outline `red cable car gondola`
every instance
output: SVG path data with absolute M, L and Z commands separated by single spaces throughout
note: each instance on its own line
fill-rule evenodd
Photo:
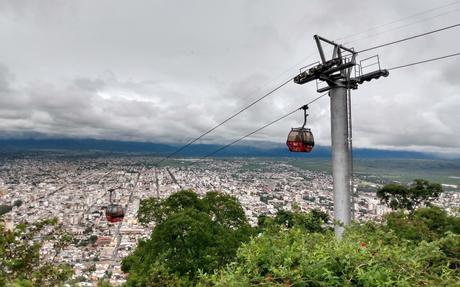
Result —
M 108 207 L 107 205 L 105 212 L 107 221 L 111 223 L 114 223 L 123 221 L 124 215 L 124 209 L 121 205 L 112 203 L 112 193 L 115 189 L 111 189 L 109 190 L 110 194 L 110 203 Z
M 304 111 L 304 123 L 302 127 L 296 128 L 292 128 L 289 134 L 286 142 L 290 152 L 311 152 L 314 146 L 314 138 L 312 133 L 310 129 L 305 127 L 307 120 L 307 115 L 306 111 L 308 108 L 308 104 L 300 108 Z

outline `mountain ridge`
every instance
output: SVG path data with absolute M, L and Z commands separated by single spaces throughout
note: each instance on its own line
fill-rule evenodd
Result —
M 9 138 L 7 139 L 0 139 L 0 151 L 6 152 L 23 151 L 49 150 L 72 151 L 94 151 L 120 153 L 133 153 L 150 154 L 160 156 L 164 156 L 173 152 L 182 146 L 178 144 L 169 144 L 150 142 L 124 141 L 112 140 L 59 138 L 51 139 L 19 138 Z M 290 153 L 283 144 L 270 143 L 256 146 L 249 143 L 243 143 L 243 144 L 231 146 L 214 155 L 216 157 L 306 157 L 306 153 Z M 388 150 L 361 148 L 355 148 L 353 151 L 353 156 L 359 158 L 391 158 L 436 159 L 440 159 L 435 155 L 426 153 L 400 150 Z M 176 155 L 179 156 L 204 156 L 222 147 L 224 145 L 212 144 L 193 144 Z M 330 147 L 324 146 L 316 146 L 312 152 L 307 154 L 308 157 L 318 158 L 331 157 L 331 152 Z

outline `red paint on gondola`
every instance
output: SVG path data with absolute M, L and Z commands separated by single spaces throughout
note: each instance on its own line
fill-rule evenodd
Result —
M 313 148 L 313 146 L 311 145 L 306 145 L 302 142 L 292 141 L 287 141 L 287 145 L 290 151 L 293 152 L 311 152 Z
M 106 218 L 108 222 L 115 223 L 123 221 L 123 217 L 114 217 L 110 215 L 106 215 Z

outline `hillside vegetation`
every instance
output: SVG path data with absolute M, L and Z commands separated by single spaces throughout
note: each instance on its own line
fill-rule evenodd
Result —
M 139 242 L 137 247 L 122 263 L 122 270 L 127 273 L 126 286 L 354 286 L 460 286 L 460 216 L 448 215 L 444 210 L 430 205 L 431 200 L 439 195 L 441 186 L 418 179 L 408 186 L 387 185 L 376 194 L 394 210 L 378 222 L 354 223 L 348 226 L 341 241 L 335 239 L 331 220 L 328 215 L 318 210 L 312 210 L 307 213 L 300 212 L 295 206 L 293 211 L 280 210 L 274 217 L 259 215 L 258 226 L 251 227 L 237 198 L 217 192 L 210 192 L 202 197 L 190 190 L 180 191 L 163 200 L 152 198 L 142 201 L 138 214 L 140 223 L 154 226 L 150 238 Z M 56 254 L 73 240 L 55 220 L 46 220 L 33 224 L 20 224 L 13 230 L 8 230 L 0 222 L 0 286 L 73 286 L 78 283 L 73 280 L 71 266 L 47 263 L 40 258 L 39 251 L 44 241 L 54 243 Z M 98 286 L 110 286 L 107 280 L 101 280 Z
M 126 286 L 341 286 L 457 286 L 460 281 L 460 218 L 448 215 L 437 207 L 419 207 L 424 200 L 410 206 L 410 213 L 393 204 L 395 211 L 385 216 L 381 222 L 355 223 L 348 227 L 341 242 L 335 239 L 330 219 L 323 212 L 316 210 L 305 213 L 280 210 L 275 217 L 260 216 L 258 227 L 249 227 L 241 207 L 235 198 L 216 192 L 210 192 L 201 199 L 191 191 L 181 191 L 162 201 L 153 198 L 143 201 L 138 215 L 141 222 L 156 224 L 150 239 L 141 242 L 136 250 L 123 261 L 123 270 L 129 274 Z M 426 200 L 431 199 L 426 193 L 437 196 L 439 186 L 425 181 L 415 181 L 413 185 L 401 188 L 406 192 L 406 197 L 416 198 L 413 193 L 419 194 Z M 382 192 L 390 202 L 393 195 Z M 385 190 L 394 192 L 395 186 Z

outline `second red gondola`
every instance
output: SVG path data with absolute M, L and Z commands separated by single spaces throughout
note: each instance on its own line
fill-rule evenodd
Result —
M 106 209 L 106 218 L 108 222 L 113 223 L 119 222 L 123 221 L 124 215 L 124 210 L 122 206 L 121 205 L 111 204 Z
M 111 189 L 109 190 L 110 196 L 110 204 L 106 207 L 105 212 L 107 221 L 111 223 L 114 223 L 123 221 L 124 215 L 124 209 L 121 205 L 112 203 L 112 193 L 115 189 Z

